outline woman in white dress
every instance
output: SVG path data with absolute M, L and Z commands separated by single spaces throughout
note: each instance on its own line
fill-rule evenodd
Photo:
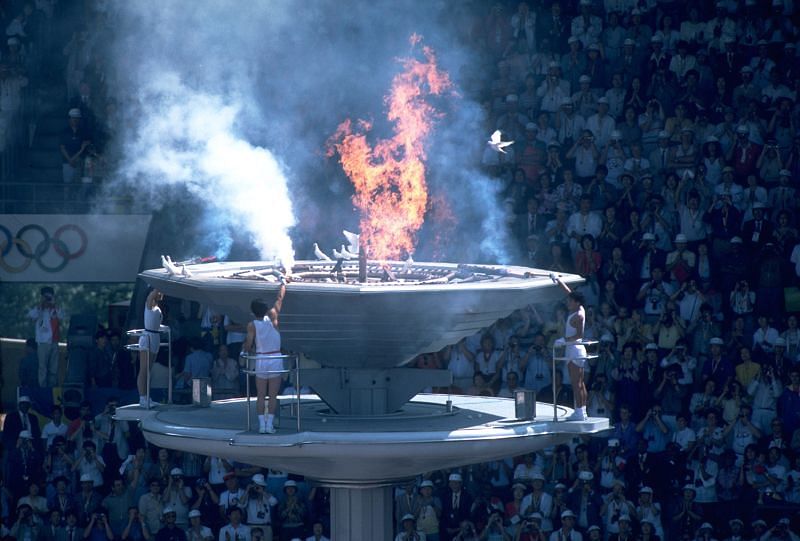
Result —
M 150 400 L 147 391 L 150 368 L 153 360 L 157 357 L 160 346 L 160 329 L 162 321 L 162 313 L 158 303 L 163 300 L 163 294 L 159 291 L 154 289 L 147 295 L 144 312 L 144 333 L 139 340 L 139 353 L 140 365 L 137 380 L 137 386 L 139 394 L 141 407 L 152 407 L 158 404 Z
M 567 360 L 567 365 L 575 402 L 575 409 L 573 413 L 567 420 L 580 421 L 587 420 L 586 407 L 588 395 L 584 380 L 584 370 L 587 355 L 585 346 L 575 342 L 581 342 L 584 337 L 584 327 L 586 319 L 585 312 L 583 305 L 584 301 L 583 295 L 579 292 L 571 290 L 562 280 L 551 274 L 551 279 L 567 293 L 567 302 L 568 314 L 565 327 L 565 336 L 557 341 L 556 345 L 564 345 L 564 356 Z
M 277 408 L 277 395 L 280 389 L 283 366 L 281 355 L 281 339 L 278 330 L 278 316 L 281 310 L 286 290 L 283 278 L 275 304 L 271 308 L 264 302 L 260 300 L 251 301 L 251 310 L 256 318 L 247 324 L 247 334 L 243 347 L 243 351 L 255 356 L 256 360 L 255 370 L 257 394 L 256 408 L 258 415 L 260 433 L 275 433 L 274 422 L 275 413 Z M 267 391 L 269 394 L 268 405 L 266 413 L 264 408 Z

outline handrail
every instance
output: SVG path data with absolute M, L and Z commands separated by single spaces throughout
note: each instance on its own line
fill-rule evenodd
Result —
M 240 371 L 246 375 L 246 428 L 248 432 L 252 430 L 251 409 L 250 376 L 259 374 L 264 375 L 269 375 L 271 374 L 280 375 L 292 373 L 292 369 L 286 369 L 274 371 L 258 371 L 249 369 L 249 361 L 266 357 L 262 354 L 255 354 L 253 355 L 242 352 L 239 357 L 248 361 L 248 368 Z M 297 432 L 300 433 L 301 429 L 300 407 L 301 395 L 299 355 L 282 355 L 268 355 L 272 359 L 294 359 L 295 385 L 296 394 L 295 398 L 296 408 L 296 424 Z
M 159 334 L 167 333 L 167 342 L 161 342 L 159 337 L 159 348 L 167 346 L 168 350 L 168 390 L 167 403 L 171 405 L 173 401 L 172 390 L 172 349 L 171 328 L 166 325 L 160 325 L 159 330 Z M 146 382 L 146 409 L 150 409 L 151 402 L 150 398 L 151 384 L 150 357 L 150 353 L 149 348 L 141 348 L 138 343 L 135 344 L 128 344 L 124 347 L 130 351 L 145 351 L 147 359 L 146 367 L 147 371 Z M 150 332 L 152 332 L 145 329 L 130 329 L 125 334 L 130 337 L 140 337 Z
M 556 356 L 556 350 L 568 346 L 586 346 L 584 347 L 598 345 L 600 341 L 594 340 L 582 340 L 571 341 L 560 344 L 553 344 L 552 367 L 552 386 L 551 386 L 553 397 L 553 421 L 558 423 L 556 384 L 556 361 L 583 360 L 595 359 L 600 356 L 597 354 L 588 354 L 588 348 L 586 356 L 576 357 Z

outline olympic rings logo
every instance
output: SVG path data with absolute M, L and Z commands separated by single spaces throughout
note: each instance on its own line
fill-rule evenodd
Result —
M 34 260 L 43 271 L 51 273 L 59 272 L 65 268 L 70 261 L 76 259 L 84 254 L 88 245 L 88 239 L 84 229 L 74 224 L 66 224 L 56 229 L 52 236 L 43 226 L 36 224 L 29 224 L 20 228 L 14 236 L 5 225 L 0 224 L 0 269 L 10 273 L 20 273 L 26 271 Z M 79 239 L 79 247 L 72 252 L 62 237 L 67 232 L 76 233 Z M 21 255 L 22 262 L 17 265 L 10 264 L 7 259 L 14 249 Z M 51 249 L 61 260 L 56 264 L 51 264 L 45 260 L 45 255 L 49 253 Z M 31 248 L 35 241 L 35 248 Z

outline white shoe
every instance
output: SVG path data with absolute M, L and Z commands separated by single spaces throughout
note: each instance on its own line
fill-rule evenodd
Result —
M 574 411 L 570 416 L 565 419 L 567 421 L 585 421 L 587 418 L 582 409 L 578 408 L 574 410 Z
M 139 405 L 140 407 L 144 408 L 148 408 L 148 400 L 145 396 L 144 398 L 140 398 Z M 150 399 L 149 402 L 149 408 L 152 408 L 157 407 L 161 404 Z
M 264 426 L 259 428 L 259 433 L 264 434 L 272 434 L 276 433 L 276 429 L 273 427 Z

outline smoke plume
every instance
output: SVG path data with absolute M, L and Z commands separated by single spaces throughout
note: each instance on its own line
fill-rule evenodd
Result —
M 337 162 L 324 156 L 325 142 L 345 118 L 373 117 L 375 138 L 392 130 L 384 121 L 383 95 L 400 68 L 395 59 L 409 54 L 408 36 L 422 33 L 458 87 L 478 64 L 466 30 L 472 22 L 462 3 L 412 1 L 380 2 L 318 0 L 302 3 L 279 0 L 243 3 L 237 0 L 175 1 L 142 0 L 116 3 L 112 20 L 114 40 L 106 53 L 113 68 L 111 93 L 121 105 L 115 144 L 120 156 L 119 180 L 135 187 L 138 197 L 158 207 L 166 186 L 180 186 L 202 204 L 205 222 L 221 257 L 232 243 L 246 236 L 265 258 L 311 257 L 311 242 L 318 241 L 327 250 L 342 243 L 340 229 L 357 229 L 359 218 L 351 203 L 352 187 Z M 479 160 L 487 135 L 483 110 L 468 89 L 457 102 L 445 104 L 446 113 L 432 136 L 428 178 L 434 201 L 445 198 L 451 206 L 460 234 L 473 242 L 446 242 L 447 252 L 438 254 L 449 259 L 508 260 L 503 214 L 493 181 L 480 173 Z M 420 252 L 433 252 L 434 239 L 441 246 L 434 223 L 419 237 Z

